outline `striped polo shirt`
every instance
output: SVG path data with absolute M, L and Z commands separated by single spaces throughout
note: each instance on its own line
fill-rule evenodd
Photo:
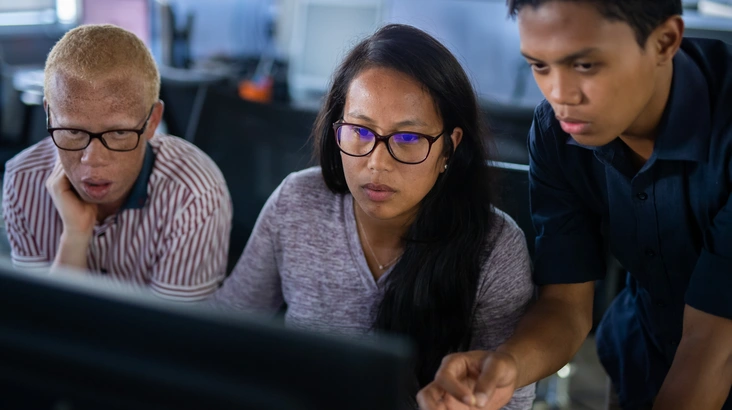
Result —
M 122 281 L 150 287 L 154 292 L 166 298 L 187 301 L 202 299 L 213 292 L 225 276 L 232 219 L 232 204 L 224 178 L 215 163 L 199 149 L 185 140 L 173 136 L 156 135 L 148 143 L 142 169 L 123 207 L 117 212 L 95 226 L 87 254 L 87 266 L 94 274 L 105 274 Z M 25 150 L 6 163 L 3 185 L 3 211 L 13 262 L 16 266 L 28 268 L 48 268 L 56 256 L 63 225 L 44 184 L 58 160 L 57 149 L 48 137 Z

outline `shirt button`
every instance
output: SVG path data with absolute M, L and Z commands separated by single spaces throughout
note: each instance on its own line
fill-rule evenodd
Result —
M 646 256 L 651 257 L 655 257 L 656 254 L 654 250 L 650 248 L 646 248 L 645 252 Z
M 648 195 L 644 192 L 640 192 L 636 195 L 639 200 L 645 201 L 648 197 Z

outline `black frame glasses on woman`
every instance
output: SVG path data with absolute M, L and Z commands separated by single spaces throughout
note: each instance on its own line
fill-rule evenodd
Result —
M 145 131 L 153 111 L 155 104 L 153 104 L 141 128 L 139 129 L 119 129 L 109 130 L 99 133 L 93 133 L 83 129 L 62 127 L 53 129 L 50 125 L 51 107 L 47 106 L 47 130 L 51 136 L 54 143 L 59 149 L 67 151 L 80 151 L 86 149 L 94 138 L 99 139 L 104 146 L 111 151 L 120 152 L 127 152 L 135 150 L 138 147 L 141 136 Z M 74 136 L 76 144 L 71 145 L 65 144 L 63 139 L 60 133 L 67 133 Z M 114 147 L 110 146 L 110 142 L 123 144 L 124 148 Z M 131 144 L 132 133 L 136 134 L 136 139 L 134 145 Z M 128 133 L 127 137 L 124 133 Z
M 383 136 L 371 129 L 365 126 L 341 121 L 337 121 L 333 125 L 336 141 L 340 151 L 347 155 L 355 157 L 364 157 L 370 155 L 375 149 L 379 141 L 383 141 L 386 146 L 389 153 L 395 160 L 401 163 L 413 165 L 424 162 L 428 157 L 431 151 L 432 145 L 445 133 L 444 129 L 438 136 L 431 136 L 419 133 L 407 131 L 399 131 Z M 361 137 L 365 137 L 369 139 L 361 144 L 362 148 L 361 152 L 354 152 L 354 147 L 349 147 L 341 141 L 341 134 L 344 130 L 349 131 L 358 131 Z M 420 151 L 413 151 L 415 156 L 404 158 L 406 152 L 403 147 L 409 146 Z M 423 141 L 426 141 L 428 146 L 424 147 Z M 399 138 L 403 142 L 397 142 Z M 403 158 L 399 158 L 401 154 Z M 374 142 L 367 142 L 371 140 Z

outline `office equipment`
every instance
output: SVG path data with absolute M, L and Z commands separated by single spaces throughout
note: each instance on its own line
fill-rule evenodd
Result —
M 529 205 L 529 184 L 528 173 L 529 169 L 528 165 L 494 161 L 489 163 L 495 175 L 495 182 L 499 188 L 497 194 L 496 205 L 514 219 L 523 231 L 526 238 L 529 251 L 532 258 L 534 253 L 534 241 L 536 234 L 531 219 L 531 215 Z
M 685 24 L 685 37 L 696 37 L 716 39 L 732 44 L 732 18 L 723 17 L 718 15 L 703 14 L 700 10 L 685 10 L 682 16 Z
M 73 22 L 76 18 L 76 10 L 68 9 L 75 6 L 63 0 L 59 1 L 59 8 L 56 0 L 27 0 L 22 2 L 12 2 L 8 1 L 0 2 L 0 26 L 24 26 L 45 25 L 53 24 L 62 19 L 64 23 Z
M 137 35 L 149 48 L 151 41 L 151 13 L 149 0 L 83 0 L 83 7 L 82 24 L 113 24 L 123 28 Z
M 234 91 L 210 87 L 201 109 L 193 142 L 211 157 L 221 170 L 226 180 L 233 201 L 234 213 L 229 255 L 229 268 L 233 268 L 241 253 L 262 207 L 272 192 L 288 174 L 311 165 L 312 147 L 309 137 L 317 113 L 313 110 L 301 109 L 289 104 L 264 104 L 242 100 Z
M 518 105 L 503 104 L 490 100 L 480 99 L 482 116 L 488 127 L 487 142 L 493 158 L 506 163 L 527 165 L 529 161 L 528 149 L 526 141 L 533 119 L 533 109 Z
M 723 17 L 728 18 L 732 18 L 732 0 L 699 0 L 697 6 L 700 14 L 706 15 Z
M 194 135 L 198 127 L 199 116 L 209 87 L 227 82 L 227 76 L 223 73 L 211 71 L 182 69 L 162 65 L 160 69 L 161 85 L 160 98 L 165 104 L 163 116 L 169 134 L 184 138 L 189 141 L 193 141 Z
M 26 1 L 0 1 L 0 164 L 4 162 L 28 145 L 24 133 L 27 128 L 28 119 L 31 115 L 19 99 L 20 93 L 14 87 L 13 83 L 16 72 L 24 70 L 42 67 L 49 50 L 67 29 L 78 23 L 79 13 L 76 0 L 30 0 Z
M 383 21 L 384 7 L 384 0 L 351 0 L 347 1 L 335 0 L 292 0 L 283 2 L 283 7 L 280 13 L 280 19 L 284 21 L 277 26 L 280 47 L 286 47 L 290 66 L 288 76 L 291 97 L 295 100 L 306 100 L 319 97 L 325 94 L 331 76 L 337 65 L 351 48 L 360 40 L 374 32 Z
M 0 266 L 0 407 L 5 410 L 100 409 L 245 409 L 270 410 L 397 409 L 403 386 L 410 373 L 410 347 L 401 340 L 382 338 L 370 342 L 339 339 L 292 330 L 250 318 L 172 304 L 133 292 L 123 286 L 91 280 L 74 271 L 75 278 L 28 273 L 14 270 L 5 261 Z
M 180 25 L 181 14 L 178 14 L 171 3 L 166 0 L 154 0 L 155 29 L 158 37 L 159 55 L 159 60 L 162 66 L 181 68 L 187 68 L 191 65 L 192 59 L 190 42 L 194 23 L 194 13 L 188 12 L 185 16 L 185 24 Z

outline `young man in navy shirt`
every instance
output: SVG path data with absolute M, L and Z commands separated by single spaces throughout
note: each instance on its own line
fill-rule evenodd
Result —
M 515 334 L 495 352 L 477 351 L 447 356 L 433 383 L 419 394 L 422 409 L 478 408 L 499 409 L 516 389 L 555 372 L 573 356 L 590 330 L 594 281 L 605 274 L 603 240 L 628 272 L 627 286 L 611 305 L 596 333 L 599 357 L 613 383 L 608 408 L 639 409 L 732 409 L 732 400 L 728 400 L 732 378 L 732 109 L 732 47 L 716 40 L 683 39 L 682 0 L 508 0 L 510 14 L 518 16 L 522 51 L 546 100 L 537 107 L 529 138 L 531 202 L 536 238 L 535 280 L 540 287 L 540 298 L 524 317 Z

